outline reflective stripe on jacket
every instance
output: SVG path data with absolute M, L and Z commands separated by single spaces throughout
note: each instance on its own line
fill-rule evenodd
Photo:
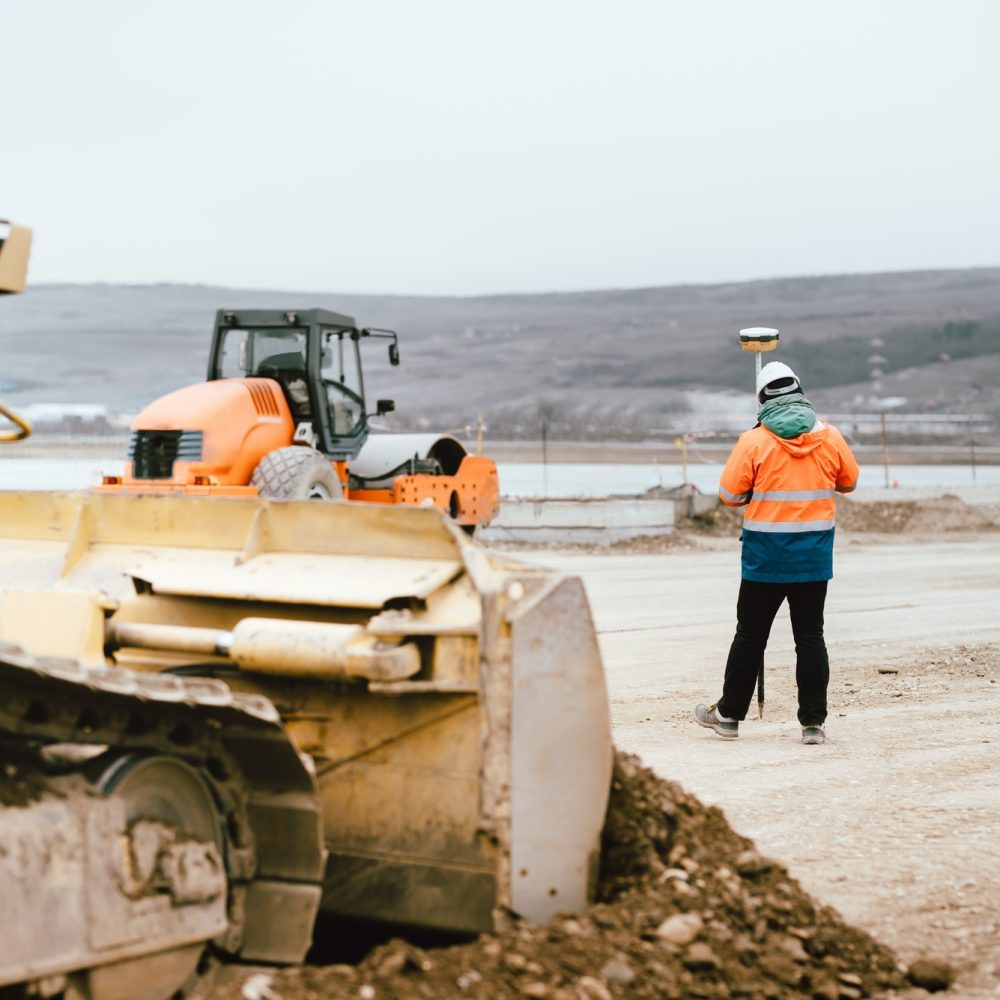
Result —
M 831 579 L 835 517 L 834 493 L 849 493 L 856 487 L 859 471 L 857 463 L 838 429 L 818 422 L 814 431 L 784 440 L 761 425 L 741 435 L 727 462 L 720 481 L 719 497 L 729 506 L 746 506 L 743 529 L 742 575 L 745 580 L 782 583 L 826 580 Z

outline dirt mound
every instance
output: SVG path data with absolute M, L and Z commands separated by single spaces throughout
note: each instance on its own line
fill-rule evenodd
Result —
M 739 536 L 742 530 L 744 509 L 730 507 L 720 503 L 716 508 L 696 514 L 688 518 L 679 519 L 677 525 L 678 529 L 697 534 L 717 537 L 726 536 Z
M 904 984 L 894 954 L 867 934 L 846 925 L 833 910 L 817 905 L 778 863 L 758 855 L 750 841 L 734 833 L 717 807 L 706 807 L 674 783 L 661 780 L 630 756 L 617 754 L 612 795 L 605 831 L 597 903 L 581 914 L 558 916 L 546 927 L 515 921 L 507 931 L 448 948 L 423 950 L 397 940 L 374 949 L 359 965 L 287 969 L 253 985 L 254 995 L 271 1000 L 455 998 L 535 998 L 539 1000 L 587 1000 L 744 997 L 749 998 L 809 997 L 851 1000 Z M 235 985 L 229 1000 L 249 995 Z
M 899 533 L 904 531 L 916 513 L 918 505 L 916 501 L 888 501 L 862 502 L 843 497 L 838 497 L 836 503 L 837 528 L 843 531 L 858 532 Z
M 997 526 L 987 511 L 968 504 L 956 496 L 947 494 L 940 497 L 916 500 L 864 502 L 845 497 L 837 497 L 837 526 L 843 530 L 855 532 L 909 533 L 996 530 Z
M 836 497 L 837 528 L 845 532 L 899 533 L 929 533 L 936 532 L 998 530 L 991 509 L 970 505 L 955 495 L 944 495 L 939 497 L 916 500 L 866 501 L 844 496 Z M 738 536 L 742 528 L 743 509 L 731 508 L 721 504 L 718 508 L 677 522 L 678 532 L 714 536 Z

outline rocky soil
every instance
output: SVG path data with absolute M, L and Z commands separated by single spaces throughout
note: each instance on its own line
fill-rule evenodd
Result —
M 995 505 L 970 504 L 955 495 L 946 494 L 938 497 L 901 500 L 861 500 L 848 496 L 838 496 L 836 504 L 837 526 L 840 532 L 903 534 L 966 531 L 997 531 Z M 731 535 L 739 533 L 743 510 L 720 505 L 717 509 L 681 522 L 678 526 L 681 535 Z
M 617 754 L 605 835 L 597 903 L 584 913 L 559 916 L 546 927 L 515 921 L 507 931 L 451 947 L 423 950 L 397 939 L 376 948 L 357 966 L 341 965 L 247 974 L 218 995 L 233 1000 L 319 1000 L 323 998 L 413 998 L 533 998 L 537 1000 L 667 1000 L 671 998 L 761 998 L 808 997 L 817 1000 L 852 1000 L 902 988 L 907 980 L 894 954 L 863 931 L 847 925 L 835 911 L 813 900 L 777 861 L 762 856 L 750 841 L 732 830 L 719 808 L 707 807 L 676 784 L 660 779 L 630 755 Z M 952 972 L 940 963 L 928 962 L 911 966 L 910 975 L 931 988 L 944 988 Z
M 848 534 L 879 534 L 901 537 L 916 533 L 925 534 L 968 532 L 1000 532 L 1000 504 L 971 504 L 956 496 L 947 494 L 942 496 L 908 500 L 860 500 L 845 496 L 838 497 L 836 507 L 838 537 Z M 634 553 L 659 553 L 681 548 L 697 548 L 714 538 L 739 537 L 744 509 L 728 507 L 720 503 L 718 507 L 690 518 L 679 518 L 671 534 L 639 537 L 618 542 L 608 546 L 584 545 L 533 545 L 529 543 L 491 542 L 491 547 L 512 551 L 520 549 L 557 548 L 564 551 L 599 554 Z M 655 488 L 647 492 L 648 496 L 666 495 L 666 491 Z

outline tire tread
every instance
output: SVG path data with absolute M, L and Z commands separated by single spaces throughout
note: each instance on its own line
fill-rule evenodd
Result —
M 288 446 L 269 453 L 260 460 L 251 477 L 251 484 L 259 489 L 261 496 L 274 499 L 299 499 L 304 496 L 303 484 L 315 471 L 325 467 L 329 472 L 330 479 L 336 482 L 336 476 L 328 460 L 312 449 L 302 446 Z M 338 482 L 334 499 L 342 498 L 342 491 Z

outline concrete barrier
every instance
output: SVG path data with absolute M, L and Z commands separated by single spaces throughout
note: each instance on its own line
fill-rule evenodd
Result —
M 685 484 L 666 491 L 665 496 L 669 497 L 675 505 L 675 518 L 692 517 L 715 510 L 721 503 L 716 493 L 701 493 L 693 484 Z
M 499 515 L 479 534 L 484 541 L 499 541 L 580 544 L 608 544 L 641 536 L 670 534 L 675 522 L 675 499 L 622 498 L 592 499 L 502 499 Z

